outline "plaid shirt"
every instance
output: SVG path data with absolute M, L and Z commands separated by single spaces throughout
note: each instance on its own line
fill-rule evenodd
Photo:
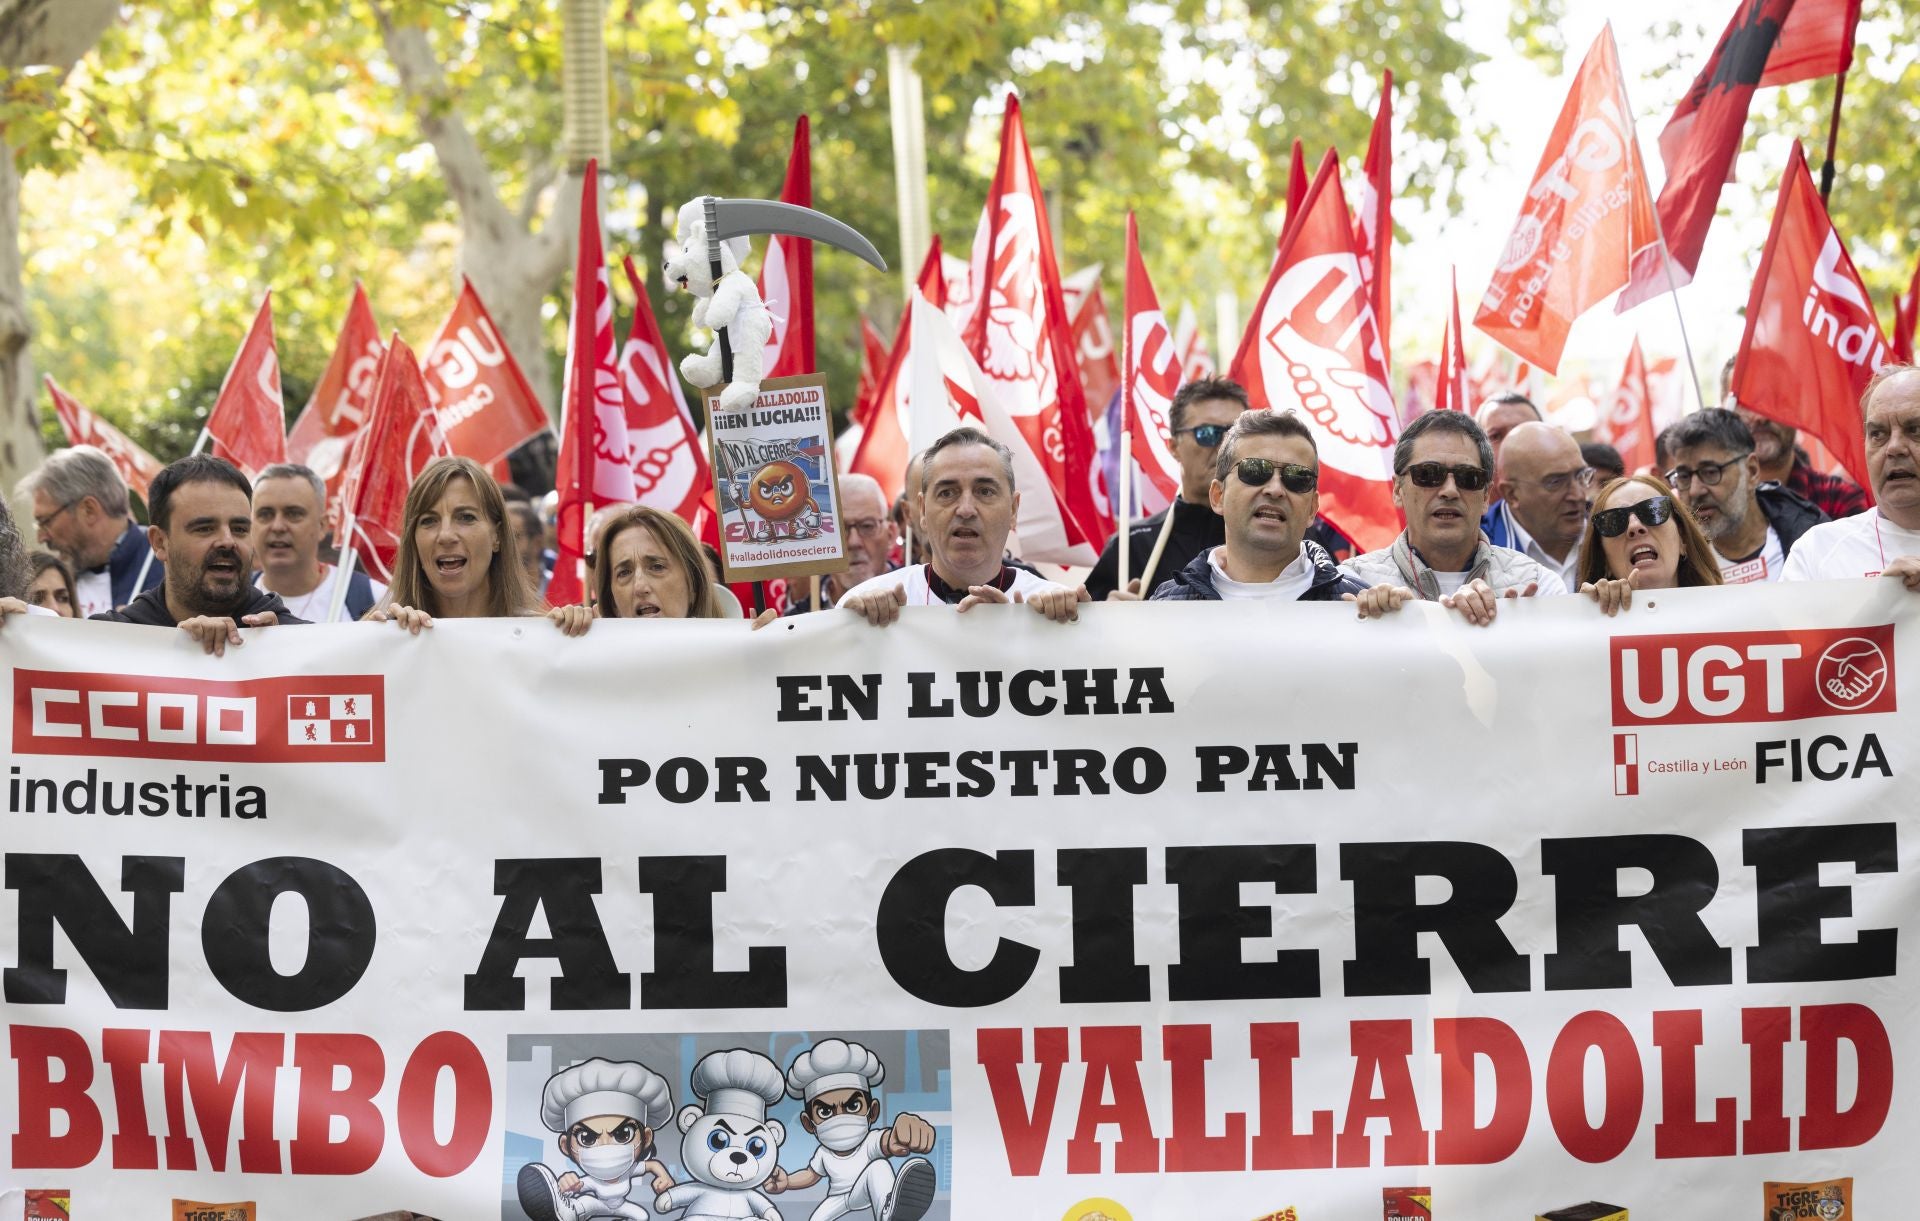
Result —
M 1821 473 L 1811 469 L 1805 453 L 1796 451 L 1796 461 L 1785 486 L 1812 502 L 1834 521 L 1866 511 L 1868 504 L 1866 494 L 1859 486 L 1842 476 Z

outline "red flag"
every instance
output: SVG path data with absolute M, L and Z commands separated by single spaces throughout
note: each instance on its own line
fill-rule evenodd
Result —
M 1121 383 L 1120 355 L 1116 348 L 1100 280 L 1101 264 L 1095 264 L 1062 282 L 1084 397 L 1093 418 L 1100 419 Z
M 354 438 L 342 492 L 343 502 L 342 522 L 351 522 L 348 542 L 363 569 L 381 583 L 392 583 L 407 493 L 414 479 L 433 459 L 450 453 L 413 352 L 396 333 L 388 342 L 376 376 L 370 417 Z
M 1122 386 L 1123 424 L 1131 433 L 1131 454 L 1136 467 L 1136 489 L 1142 508 L 1156 513 L 1178 496 L 1181 484 L 1180 465 L 1171 453 L 1170 402 L 1182 383 L 1179 352 L 1159 304 L 1139 248 L 1136 220 L 1130 211 L 1128 219 L 1124 302 L 1126 345 Z
M 699 537 L 717 542 L 711 506 L 713 486 L 709 462 L 653 312 L 644 283 L 629 256 L 622 263 L 637 300 L 631 330 L 619 360 L 634 489 L 633 500 L 680 516 Z
M 890 503 L 901 495 L 906 465 L 912 453 L 909 441 L 910 384 L 905 373 L 911 346 L 911 298 L 908 310 L 904 311 L 869 412 L 863 434 L 847 470 L 868 475 L 879 481 Z M 946 290 L 950 282 L 940 240 L 935 234 L 917 278 L 916 293 L 938 309 L 947 309 Z M 923 437 L 916 440 L 922 448 L 936 438 Z
M 1915 362 L 1916 325 L 1920 322 L 1920 264 L 1917 264 L 1912 278 L 1906 291 L 1895 298 L 1895 321 L 1892 345 L 1896 360 L 1907 365 Z
M 1844 71 L 1851 58 L 1860 0 L 1740 0 L 1716 46 L 1662 132 L 1659 144 L 1668 175 L 1658 201 L 1659 219 L 1670 251 L 1674 283 L 1687 284 L 1696 269 L 1723 185 L 1730 180 L 1755 89 Z M 1668 272 L 1656 248 L 1636 260 L 1630 285 L 1616 307 L 1621 311 L 1668 290 Z
M 1390 282 L 1392 237 L 1391 130 L 1393 74 L 1390 70 L 1383 73 L 1381 95 L 1364 164 L 1364 184 L 1355 219 L 1355 245 L 1360 255 L 1362 276 L 1368 287 L 1381 342 L 1390 373 L 1392 350 L 1390 340 L 1391 306 Z
M 1295 219 L 1301 215 L 1301 209 L 1310 183 L 1302 142 L 1297 138 L 1293 141 L 1290 159 L 1286 201 L 1286 215 L 1284 219 L 1282 237 L 1284 239 L 1286 229 L 1291 227 Z
M 215 456 L 228 460 L 252 478 L 264 467 L 287 460 L 284 412 L 269 293 L 265 295 L 254 320 L 227 373 L 205 426 Z
M 862 356 L 853 417 L 854 424 L 864 426 L 871 412 L 881 377 L 885 369 L 888 352 L 886 341 L 863 312 L 861 319 Z
M 996 439 L 1034 454 L 1060 507 L 1065 536 L 1057 553 L 1034 549 L 1035 539 L 1021 538 L 1027 557 L 1069 564 L 1092 564 L 1113 524 L 1099 497 L 1095 442 L 1080 380 L 1046 210 L 1021 121 L 1019 99 L 1009 94 L 1003 124 L 999 164 L 971 252 L 975 303 L 962 339 L 987 378 L 996 382 L 1018 433 Z M 1026 497 L 1039 493 L 1039 488 L 1022 488 Z
M 1467 363 L 1465 357 L 1457 288 L 1457 271 L 1451 271 L 1451 312 L 1443 334 L 1443 348 L 1436 388 L 1435 409 L 1452 410 L 1470 414 L 1475 406 L 1469 395 Z
M 345 474 L 345 459 L 354 434 L 365 422 L 371 410 L 373 392 L 384 350 L 377 324 L 362 286 L 357 282 L 332 356 L 307 403 L 288 434 L 286 445 L 288 460 L 311 467 L 326 483 L 328 505 L 334 503 Z
M 815 353 L 812 242 L 798 237 L 778 236 L 769 238 L 757 283 L 774 324 L 765 347 L 764 366 L 766 379 L 816 372 Z M 779 198 L 782 202 L 811 208 L 810 117 L 803 114 L 797 119 L 788 167 Z
M 486 465 L 503 460 L 510 452 L 551 427 L 547 414 L 498 331 L 476 289 L 463 276 L 461 293 L 453 309 L 426 349 L 425 385 L 454 452 Z
M 1630 349 L 1620 384 L 1608 402 L 1599 430 L 1604 438 L 1619 451 L 1626 471 L 1632 473 L 1655 464 L 1655 440 L 1657 433 L 1654 422 L 1652 389 L 1647 366 L 1637 335 Z
M 1521 212 L 1474 320 L 1478 328 L 1533 365 L 1555 373 L 1573 320 L 1626 283 L 1631 260 L 1642 250 L 1659 246 L 1636 137 L 1621 105 L 1622 89 L 1617 53 L 1609 25 L 1599 34 L 1576 76 L 1523 203 Z
M 1174 340 L 1181 364 L 1181 384 L 1194 380 L 1214 377 L 1217 372 L 1217 366 L 1206 338 L 1199 325 L 1197 315 L 1190 302 L 1183 302 L 1180 314 L 1174 330 Z
M 635 492 L 624 399 L 616 363 L 610 282 L 604 256 L 597 200 L 597 161 L 588 161 L 583 185 L 563 405 L 562 439 L 556 474 L 558 489 L 558 559 L 548 589 L 549 602 L 557 606 L 579 602 L 585 594 L 582 582 L 587 520 L 593 510 L 606 504 L 632 502 Z
M 43 380 L 70 445 L 90 445 L 101 450 L 111 461 L 127 485 L 145 499 L 152 479 L 160 472 L 163 464 L 109 423 L 78 402 L 61 389 L 51 376 L 47 375 Z
M 1856 483 L 1868 488 L 1860 397 L 1872 374 L 1887 363 L 1888 351 L 1867 292 L 1817 192 L 1797 141 L 1784 173 L 1768 242 L 1749 298 L 1745 330 L 1731 385 L 1732 394 L 1743 406 L 1816 437 L 1825 444 Z
M 1394 408 L 1371 306 L 1361 279 L 1349 213 L 1340 186 L 1336 153 L 1330 150 L 1306 195 L 1299 219 L 1290 229 L 1231 365 L 1231 375 L 1246 387 L 1253 407 L 1297 411 L 1316 436 L 1321 466 L 1320 512 L 1367 551 L 1387 546 L 1402 528 L 1391 494 L 1392 452 L 1397 435 Z

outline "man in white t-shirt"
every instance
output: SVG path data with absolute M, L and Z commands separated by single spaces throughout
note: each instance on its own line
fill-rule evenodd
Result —
M 313 623 L 328 622 L 340 569 L 322 562 L 318 553 L 326 528 L 324 483 L 312 469 L 298 464 L 274 464 L 263 469 L 254 485 L 252 503 L 255 543 L 263 567 L 254 580 L 259 588 L 279 595 L 293 615 Z M 356 569 L 350 578 L 341 620 L 354 622 L 375 606 L 387 588 Z
M 979 604 L 1023 602 L 1058 623 L 1077 619 L 1076 605 L 1085 591 L 1066 588 L 1004 562 L 1006 542 L 1018 512 L 1019 494 L 1015 488 L 1011 450 L 975 428 L 962 426 L 940 437 L 921 454 L 921 487 L 907 489 L 908 496 L 919 496 L 918 515 L 922 522 L 931 562 L 911 565 L 870 578 L 848 590 L 837 605 L 880 627 L 894 622 L 902 607 L 949 604 L 964 612 Z
M 1903 365 L 1886 367 L 1871 380 L 1863 397 L 1867 469 L 1877 506 L 1856 515 L 1810 528 L 1787 558 L 1783 580 L 1817 580 L 1881 576 L 1901 578 L 1909 590 L 1920 591 L 1920 369 Z
M 1359 594 L 1367 587 L 1342 573 L 1327 551 L 1305 537 L 1318 512 L 1318 447 L 1308 426 L 1291 411 L 1253 411 L 1244 413 L 1231 425 L 1218 447 L 1209 494 L 1210 510 L 1223 519 L 1224 543 L 1203 550 L 1151 594 L 1154 601 L 1272 600 L 1280 601 L 1338 601 L 1344 594 Z
M 1789 555 L 1807 530 L 1829 519 L 1808 499 L 1778 484 L 1762 484 L 1753 433 L 1734 411 L 1711 407 L 1686 416 L 1672 428 L 1669 440 L 1673 467 L 1665 476 L 1714 548 L 1724 584 L 1742 584 L 1780 580 Z

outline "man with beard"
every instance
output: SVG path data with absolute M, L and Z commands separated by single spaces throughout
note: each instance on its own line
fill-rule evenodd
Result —
M 881 627 L 893 623 L 904 606 L 953 605 L 963 613 L 980 604 L 1021 602 L 1058 623 L 1077 620 L 1076 602 L 1085 599 L 1085 591 L 1065 588 L 1005 561 L 1005 546 L 1017 516 L 1019 501 L 1010 449 L 974 428 L 962 426 L 940 437 L 920 455 L 921 475 L 918 491 L 930 561 L 878 575 L 848 590 L 838 605 Z
M 1811 467 L 1807 453 L 1796 445 L 1797 431 L 1740 405 L 1731 392 L 1731 379 L 1737 357 L 1729 358 L 1721 373 L 1722 404 L 1736 412 L 1753 436 L 1760 481 L 1778 483 L 1810 501 L 1830 518 L 1836 520 L 1862 512 L 1868 507 L 1864 490 L 1843 476 L 1818 472 Z
M 1665 476 L 1715 549 L 1724 583 L 1735 584 L 1779 580 L 1794 544 L 1813 526 L 1828 520 L 1827 515 L 1803 496 L 1775 484 L 1761 484 L 1753 434 L 1736 413 L 1716 407 L 1691 414 L 1676 424 L 1672 441 L 1672 467 Z
M 18 493 L 32 498 L 32 509 L 41 542 L 62 556 L 74 570 L 78 614 L 87 615 L 125 605 L 143 589 L 158 586 L 163 574 L 151 556 L 146 534 L 130 514 L 129 489 L 110 458 L 98 448 L 82 445 L 56 451 L 20 482 Z
M 181 628 L 216 656 L 244 643 L 239 628 L 306 622 L 292 615 L 278 595 L 256 588 L 250 579 L 253 568 L 251 484 L 233 464 L 208 455 L 193 455 L 168 465 L 153 479 L 148 498 L 152 521 L 147 534 L 156 559 L 167 566 L 164 583 L 139 595 L 123 609 L 92 615 L 95 620 Z
M 1888 365 L 1870 381 L 1862 398 L 1867 470 L 1877 507 L 1840 520 L 1812 527 L 1803 537 L 1786 564 L 1785 580 L 1821 580 L 1880 576 L 1901 579 L 1909 590 L 1920 591 L 1920 370 L 1910 365 Z
M 816 608 L 805 593 L 793 601 L 787 614 L 793 615 L 836 606 L 850 589 L 891 569 L 891 555 L 894 542 L 893 523 L 881 484 L 870 476 L 851 472 L 838 477 L 841 520 L 839 524 L 848 566 L 846 572 L 829 574 L 820 581 L 820 605 Z

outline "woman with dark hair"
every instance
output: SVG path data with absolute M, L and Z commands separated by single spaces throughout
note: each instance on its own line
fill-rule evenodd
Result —
M 1634 591 L 1643 590 L 1722 585 L 1721 573 L 1710 544 L 1663 479 L 1654 475 L 1634 475 L 1610 481 L 1596 498 L 1582 544 L 1578 568 L 1581 593 L 1593 598 L 1608 616 L 1630 607 Z
M 42 607 L 61 617 L 73 618 L 77 616 L 78 603 L 73 576 L 64 561 L 55 553 L 45 550 L 34 550 L 28 557 L 32 575 L 25 600 L 32 605 Z
M 393 580 L 385 604 L 368 613 L 366 621 L 393 622 L 415 634 L 438 618 L 496 618 L 545 615 L 571 637 L 583 634 L 592 623 L 592 611 L 583 605 L 549 609 L 531 586 L 526 568 L 502 548 L 511 546 L 511 532 L 501 491 L 486 469 L 467 457 L 442 457 L 431 462 L 410 487 L 405 503 Z

